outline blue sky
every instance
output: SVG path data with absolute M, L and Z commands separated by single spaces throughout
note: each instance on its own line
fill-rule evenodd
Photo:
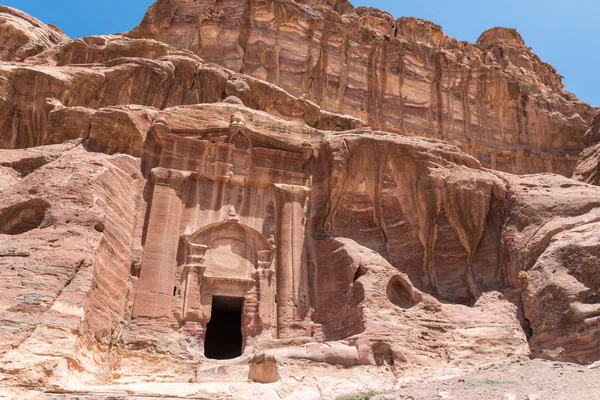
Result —
M 352 0 L 353 5 L 371 6 L 390 12 L 394 17 L 413 16 L 432 21 L 442 26 L 446 33 L 460 40 L 475 42 L 482 32 L 494 26 L 501 26 L 517 28 L 529 46 L 545 61 L 553 65 L 564 78 L 566 88 L 582 99 L 594 105 L 600 105 L 600 0 L 594 0 L 380 0 Z M 0 0 L 3 4 L 21 9 L 43 21 L 61 27 L 68 36 L 75 38 L 96 34 L 123 32 L 131 29 L 139 23 L 152 0 Z

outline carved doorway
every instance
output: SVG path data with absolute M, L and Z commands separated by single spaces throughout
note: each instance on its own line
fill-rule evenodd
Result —
M 241 356 L 242 352 L 242 332 L 241 327 L 242 323 L 243 297 L 213 296 L 212 304 L 211 319 L 207 325 L 205 339 L 205 357 L 212 359 L 229 359 Z

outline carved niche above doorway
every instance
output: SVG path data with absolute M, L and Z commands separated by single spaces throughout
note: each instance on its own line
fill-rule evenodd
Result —
M 185 129 L 180 132 L 171 130 L 169 121 L 158 121 L 149 134 L 154 145 L 144 162 L 151 170 L 150 200 L 143 255 L 131 318 L 159 333 L 176 329 L 203 348 L 207 325 L 211 319 L 214 298 L 243 299 L 241 328 L 244 342 L 252 338 L 263 341 L 312 336 L 311 310 L 305 244 L 305 218 L 308 199 L 312 148 L 302 141 L 292 144 L 267 131 L 260 132 L 245 126 L 244 118 L 236 114 L 228 127 L 195 132 Z
M 185 263 L 180 267 L 177 291 L 177 298 L 175 314 L 183 323 L 194 322 L 209 323 L 211 316 L 211 308 L 213 296 L 220 296 L 244 298 L 242 329 L 246 335 L 252 336 L 275 325 L 276 321 L 274 288 L 275 282 L 274 238 L 267 239 L 262 234 L 250 227 L 240 223 L 233 206 L 224 220 L 204 227 L 192 234 L 182 236 Z

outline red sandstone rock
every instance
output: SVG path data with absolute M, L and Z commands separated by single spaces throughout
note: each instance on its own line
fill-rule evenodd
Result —
M 67 151 L 72 149 L 78 145 L 74 142 L 67 142 L 65 143 L 49 146 L 25 149 L 21 151 L 17 152 L 9 150 L 0 150 L 0 166 L 11 168 L 21 177 L 25 176 L 45 165 L 57 159 Z
M 598 144 L 588 147 L 583 150 L 573 175 L 573 178 L 581 181 L 600 186 L 600 141 Z
M 573 174 L 573 178 L 584 182 L 600 186 L 600 113 L 594 119 L 591 127 L 584 136 L 584 143 L 588 145 L 582 152 L 575 170 Z
M 248 379 L 256 382 L 265 383 L 272 383 L 278 381 L 280 377 L 277 370 L 277 363 L 273 357 L 267 357 L 264 355 L 257 355 L 251 360 L 250 365 L 250 369 Z
M 198 61 L 202 61 L 191 52 L 186 50 L 173 48 L 165 43 L 154 40 L 138 39 L 132 39 L 119 35 L 103 35 L 87 37 L 62 43 L 34 56 L 27 59 L 25 63 L 39 65 L 55 65 L 62 66 L 76 64 L 95 64 L 108 62 L 123 57 L 136 57 L 150 59 L 156 59 L 171 55 L 175 56 L 179 55 L 189 57 Z
M 484 50 L 487 50 L 497 45 L 505 45 L 520 48 L 525 48 L 525 43 L 523 39 L 516 29 L 506 28 L 498 28 L 493 28 L 482 33 L 476 43 L 478 47 Z
M 122 319 L 128 291 L 128 276 L 133 257 L 133 241 L 137 218 L 134 210 L 140 210 L 143 182 L 137 161 L 132 157 L 121 155 L 112 157 L 98 153 L 89 153 L 79 147 L 61 145 L 10 152 L 16 156 L 26 157 L 35 152 L 46 157 L 62 149 L 59 157 L 35 169 L 0 193 L 0 259 L 3 289 L 1 299 L 1 341 L 0 356 L 4 381 L 38 383 L 57 373 L 61 362 L 73 369 L 79 363 L 88 364 L 91 359 L 90 370 L 83 366 L 79 370 L 101 377 L 106 366 L 92 367 L 106 356 L 99 344 L 108 345 L 112 333 Z
M 86 141 L 86 147 L 93 151 L 101 151 L 108 154 L 121 153 L 126 153 L 139 158 L 143 153 L 143 149 L 147 134 L 155 114 L 156 110 L 130 105 L 132 106 L 104 108 L 95 113 L 91 123 L 89 135 Z
M 484 166 L 515 173 L 554 172 L 570 176 L 582 147 L 581 138 L 597 110 L 581 102 L 564 90 L 561 78 L 551 66 L 543 62 L 525 46 L 516 30 L 497 28 L 484 32 L 476 45 L 457 41 L 445 35 L 440 27 L 430 22 L 412 18 L 402 18 L 395 22 L 388 13 L 368 8 L 353 8 L 348 2 L 246 1 L 238 0 L 216 5 L 211 1 L 162 0 L 151 6 L 140 25 L 126 35 L 135 38 L 150 38 L 192 51 L 205 60 L 274 83 L 293 95 L 309 99 L 326 110 L 351 115 L 366 122 L 375 129 L 447 140 L 479 159 Z
M 503 239 L 505 247 L 505 273 L 512 284 L 523 288 L 524 315 L 529 331 L 532 356 L 583 363 L 593 362 L 600 357 L 599 346 L 600 306 L 597 267 L 600 254 L 600 198 L 597 187 L 551 175 L 543 175 L 520 177 L 501 175 L 508 182 L 508 214 L 503 230 Z
M 60 43 L 66 42 L 70 40 L 59 28 L 51 25 L 47 25 L 32 17 L 16 9 L 9 7 L 0 5 L 0 60 L 5 61 L 22 61 L 26 58 L 42 52 Z
M 153 60 L 138 58 L 120 58 L 93 66 L 79 65 L 64 67 L 35 66 L 22 64 L 0 64 L 0 88 L 5 94 L 0 100 L 0 148 L 23 148 L 85 136 L 91 112 L 82 108 L 97 109 L 103 107 L 132 104 L 148 106 L 161 109 L 176 106 L 221 101 L 231 95 L 239 96 L 250 107 L 290 119 L 302 121 L 312 126 L 323 129 L 342 130 L 365 126 L 362 122 L 352 117 L 339 115 L 323 111 L 312 102 L 294 97 L 278 87 L 258 79 L 234 73 L 221 67 L 205 64 L 187 55 L 172 55 Z M 70 111 L 62 108 L 66 106 L 76 109 Z M 17 91 L 15 87 L 23 88 Z
M 223 392 L 248 393 L 234 386 L 248 379 L 271 382 L 280 379 L 278 393 L 258 392 L 280 398 L 301 373 L 325 383 L 324 371 L 341 376 L 355 374 L 370 387 L 397 383 L 397 374 L 467 370 L 490 362 L 527 356 L 586 363 L 599 360 L 600 188 L 552 174 L 518 176 L 486 169 L 482 165 L 515 171 L 556 171 L 568 173 L 593 109 L 566 93 L 553 69 L 531 54 L 515 31 L 497 28 L 484 33 L 476 46 L 450 40 L 436 24 L 408 17 L 394 22 L 389 14 L 370 8 L 354 8 L 345 0 L 227 3 L 226 11 L 203 2 L 160 0 L 130 36 L 160 39 L 101 36 L 63 43 L 18 63 L 1 63 L 0 146 L 19 150 L 0 150 L 0 383 L 81 392 L 82 385 L 151 382 L 190 382 L 218 385 L 195 397 L 215 397 Z M 576 177 L 594 184 L 596 124 L 589 130 Z M 471 121 L 468 129 L 448 115 L 446 97 L 455 87 L 463 88 L 460 109 Z M 402 77 L 401 114 L 386 106 L 399 92 L 382 68 Z M 251 28 L 230 21 L 234 16 L 257 19 Z M 222 64 L 250 75 L 206 63 L 189 50 Z M 351 116 L 334 114 L 362 104 L 367 107 Z M 447 138 L 450 142 L 402 135 L 398 132 Z M 362 64 L 360 51 L 371 51 L 371 65 Z M 400 64 L 389 64 L 395 50 L 403 50 Z M 307 61 L 299 50 L 308 46 L 316 54 Z M 337 68 L 340 54 L 346 54 L 346 73 Z M 280 33 L 273 40 L 273 30 L 258 19 L 270 20 Z M 318 398 L 305 383 L 301 396 Z M 253 6 L 253 16 L 244 14 L 245 3 Z M 346 78 L 345 91 L 332 83 Z M 486 111 L 491 104 L 506 115 Z M 207 357 L 237 357 L 219 362 Z M 485 157 L 492 148 L 497 161 Z M 366 77 L 355 72 L 365 66 Z

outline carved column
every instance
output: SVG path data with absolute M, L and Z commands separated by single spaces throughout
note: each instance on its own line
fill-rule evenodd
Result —
M 246 295 L 244 299 L 243 319 L 242 326 L 242 332 L 244 340 L 257 336 L 262 332 L 262 328 L 259 313 L 259 295 L 260 291 L 256 283 L 257 279 L 257 271 L 253 271 L 252 277 L 256 282 Z
M 181 290 L 183 291 L 183 303 L 181 306 L 181 314 L 183 317 L 183 331 L 187 333 L 197 348 L 201 355 L 204 353 L 204 341 L 206 330 L 206 322 L 203 318 L 203 309 L 201 296 L 202 290 L 202 283 L 206 266 L 204 265 L 205 253 L 207 249 L 206 245 L 190 243 L 186 239 L 187 251 L 186 264 L 183 265 Z
M 206 245 L 188 243 L 188 253 L 186 263 L 184 267 L 182 275 L 184 276 L 182 291 L 184 292 L 182 309 L 182 313 L 184 321 L 200 321 L 202 316 L 201 297 L 201 287 L 206 266 L 204 266 L 204 257 L 207 247 Z
M 170 317 L 172 304 L 177 252 L 180 237 L 179 226 L 182 207 L 182 192 L 191 173 L 161 168 L 152 169 L 152 177 L 154 188 L 140 275 L 133 313 L 133 317 L 148 317 L 153 318 Z
M 278 209 L 277 222 L 277 246 L 276 253 L 277 257 L 276 278 L 277 308 L 277 326 L 278 338 L 288 338 L 306 334 L 302 322 L 306 320 L 308 306 L 307 273 L 305 266 L 304 248 L 305 234 L 304 220 L 305 214 L 305 205 L 309 190 L 303 186 L 276 184 L 275 189 Z
M 264 328 L 270 328 L 276 326 L 276 322 L 275 295 L 273 281 L 274 270 L 272 268 L 272 250 L 264 250 L 258 252 L 257 270 L 255 270 L 257 286 L 259 289 L 259 311 L 260 319 Z

